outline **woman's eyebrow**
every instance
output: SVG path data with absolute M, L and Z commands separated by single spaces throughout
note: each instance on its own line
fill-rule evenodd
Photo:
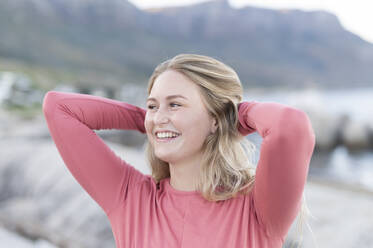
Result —
M 167 100 L 175 98 L 183 98 L 187 100 L 188 100 L 188 98 L 182 95 L 170 95 L 166 97 Z M 154 97 L 150 97 L 146 100 L 148 101 L 152 100 L 157 101 Z

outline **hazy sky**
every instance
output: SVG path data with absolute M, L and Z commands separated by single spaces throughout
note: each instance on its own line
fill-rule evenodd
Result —
M 282 8 L 295 8 L 305 10 L 326 10 L 331 12 L 338 16 L 339 20 L 346 29 L 358 35 L 362 38 L 373 43 L 373 1 L 367 0 L 229 0 L 230 5 L 235 8 L 239 8 L 248 5 L 269 8 L 281 9 Z M 139 8 L 144 8 L 166 6 L 175 6 L 186 5 L 201 2 L 206 2 L 206 0 L 132 0 L 128 0 Z

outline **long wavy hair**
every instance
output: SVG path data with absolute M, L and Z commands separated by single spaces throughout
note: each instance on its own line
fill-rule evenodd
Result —
M 235 196 L 239 193 L 247 193 L 253 185 L 255 178 L 255 168 L 252 160 L 255 150 L 254 144 L 250 142 L 239 133 L 237 128 L 238 122 L 238 111 L 237 104 L 241 102 L 243 91 L 239 77 L 232 68 L 213 58 L 207 56 L 192 54 L 179 54 L 171 59 L 167 60 L 156 67 L 149 80 L 148 89 L 149 96 L 156 78 L 162 73 L 167 70 L 174 70 L 183 74 L 198 86 L 202 99 L 203 103 L 207 109 L 209 114 L 217 119 L 217 131 L 207 136 L 202 146 L 203 154 L 200 169 L 199 178 L 196 185 L 197 189 L 206 200 L 213 201 L 225 200 Z M 152 175 L 157 183 L 162 179 L 170 176 L 169 165 L 155 156 L 153 147 L 149 141 L 146 148 L 148 158 L 152 171 Z
M 243 194 L 247 194 L 252 190 L 255 180 L 255 166 L 253 160 L 256 148 L 254 144 L 238 132 L 238 104 L 243 100 L 243 88 L 237 73 L 229 66 L 211 57 L 202 55 L 192 54 L 180 54 L 159 64 L 149 78 L 147 92 L 149 96 L 156 79 L 159 75 L 167 70 L 174 70 L 181 73 L 197 85 L 202 97 L 203 102 L 207 109 L 210 115 L 216 118 L 218 125 L 217 131 L 207 136 L 202 147 L 203 154 L 200 169 L 199 177 L 196 188 L 207 201 L 218 201 L 236 197 L 238 193 Z M 170 176 L 169 164 L 156 157 L 151 143 L 148 141 L 146 145 L 146 152 L 149 163 L 151 167 L 152 176 L 157 183 L 161 180 Z M 303 214 L 306 210 L 303 203 L 301 210 L 301 222 Z

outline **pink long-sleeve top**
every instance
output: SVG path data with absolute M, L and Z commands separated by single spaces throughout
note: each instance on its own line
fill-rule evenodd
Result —
M 302 111 L 283 104 L 272 102 L 244 101 L 239 106 L 239 130 L 243 136 L 257 131 L 263 139 L 261 145 L 259 161 L 257 165 L 255 186 L 250 193 L 219 202 L 208 202 L 196 191 L 183 191 L 175 189 L 170 185 L 170 178 L 161 179 L 159 186 L 151 176 L 144 174 L 114 153 L 93 130 L 106 129 L 115 129 L 136 130 L 145 134 L 144 121 L 146 110 L 128 103 L 102 97 L 84 94 L 48 91 L 43 100 L 43 110 L 50 133 L 64 162 L 74 177 L 83 188 L 100 206 L 107 215 L 111 225 L 117 248 L 276 248 L 281 248 L 287 234 L 300 209 L 302 196 L 315 143 L 315 136 L 308 116 Z

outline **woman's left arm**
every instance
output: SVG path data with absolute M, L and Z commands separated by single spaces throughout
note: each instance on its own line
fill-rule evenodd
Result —
M 303 191 L 306 183 L 309 166 L 315 143 L 315 136 L 309 118 L 304 111 L 280 103 L 251 101 L 252 102 L 242 102 L 239 106 L 239 127 L 240 133 L 244 135 L 255 130 L 263 137 L 260 152 L 260 156 L 256 171 L 255 185 L 253 189 L 253 197 L 255 208 L 259 217 L 260 224 L 264 227 L 268 235 L 275 236 L 285 237 L 299 210 Z

